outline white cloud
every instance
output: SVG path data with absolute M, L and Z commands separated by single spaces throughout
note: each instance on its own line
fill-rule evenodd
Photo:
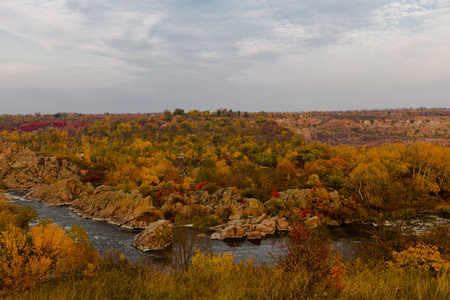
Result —
M 39 70 L 43 68 L 41 65 L 31 64 L 15 63 L 12 63 L 8 64 L 0 64 L 0 69 L 2 73 L 10 75 L 13 74 L 21 74 L 24 72 L 28 72 L 32 71 L 33 72 Z
M 176 99 L 190 99 L 200 106 L 211 105 L 212 98 L 248 99 L 256 106 L 270 103 L 269 98 L 279 93 L 287 107 L 295 106 L 300 90 L 314 99 L 341 98 L 342 103 L 351 103 L 350 99 L 362 98 L 368 86 L 376 96 L 378 87 L 384 97 L 389 91 L 401 98 L 401 90 L 410 85 L 415 88 L 423 86 L 423 94 L 431 93 L 431 86 L 448 79 L 447 70 L 450 60 L 450 2 L 443 0 L 409 0 L 287 1 L 174 1 L 168 2 L 131 0 L 127 1 L 75 0 L 3 0 L 0 6 L 0 29 L 24 40 L 16 42 L 3 36 L 0 63 L 8 66 L 0 70 L 0 88 L 12 87 L 19 88 L 96 88 L 100 92 L 109 89 L 122 89 L 123 96 L 133 90 L 134 96 L 145 99 L 145 95 L 153 95 L 181 107 L 185 102 Z M 217 107 L 223 107 L 223 103 L 216 103 Z M 412 94 L 404 93 L 405 98 Z

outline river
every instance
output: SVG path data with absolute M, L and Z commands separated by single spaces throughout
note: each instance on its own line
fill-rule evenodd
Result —
M 25 192 L 8 192 L 12 202 L 21 206 L 29 206 L 37 211 L 39 215 L 38 219 L 30 224 L 30 226 L 37 225 L 41 219 L 51 219 L 54 223 L 58 224 L 67 230 L 74 225 L 78 224 L 85 229 L 93 246 L 101 253 L 111 248 L 119 251 L 125 255 L 129 260 L 136 262 L 143 260 L 149 260 L 153 262 L 163 263 L 169 259 L 170 255 L 165 251 L 152 251 L 142 252 L 135 249 L 132 245 L 134 237 L 142 230 L 132 230 L 126 229 L 104 222 L 81 218 L 66 206 L 47 206 L 40 202 L 28 199 Z M 279 252 L 278 247 L 274 244 L 282 244 L 286 242 L 288 236 L 276 236 L 265 238 L 260 241 L 236 240 L 224 241 L 212 240 L 208 239 L 211 232 L 196 230 L 195 235 L 203 233 L 207 236 L 197 238 L 197 244 L 208 251 L 216 253 L 223 253 L 231 251 L 236 261 L 244 261 L 251 258 L 257 263 L 262 263 L 273 264 L 274 260 L 272 254 Z M 185 232 L 185 228 L 175 228 L 174 231 L 175 236 L 179 232 Z M 192 236 L 194 230 L 189 228 L 188 233 Z
M 38 212 L 39 218 L 30 225 L 36 225 L 41 219 L 50 219 L 67 230 L 74 225 L 78 224 L 85 229 L 93 246 L 101 253 L 111 248 L 120 251 L 131 261 L 136 262 L 148 260 L 154 263 L 164 264 L 171 260 L 172 253 L 165 251 L 154 251 L 142 252 L 135 249 L 132 245 L 135 236 L 141 230 L 129 230 L 104 222 L 81 218 L 65 206 L 47 206 L 40 202 L 28 199 L 25 192 L 9 192 L 9 196 L 13 202 L 21 206 L 30 206 Z M 220 253 L 231 252 L 236 261 L 243 261 L 252 258 L 256 264 L 271 264 L 275 262 L 274 256 L 280 253 L 279 246 L 285 244 L 288 239 L 287 235 L 272 235 L 256 241 L 251 241 L 244 239 L 220 241 L 208 239 L 211 232 L 204 230 L 195 230 L 191 228 L 177 227 L 174 230 L 174 249 L 179 249 L 186 246 L 186 234 L 191 237 L 195 236 L 196 245 L 209 252 Z M 330 228 L 329 233 L 330 238 L 335 247 L 340 250 L 344 257 L 350 258 L 355 256 L 355 246 L 359 241 L 361 230 L 360 225 L 353 224 Z M 450 224 L 450 219 L 434 215 L 430 215 L 425 218 L 414 219 L 410 223 L 417 232 L 425 230 L 434 224 Z M 204 237 L 197 236 L 203 233 Z

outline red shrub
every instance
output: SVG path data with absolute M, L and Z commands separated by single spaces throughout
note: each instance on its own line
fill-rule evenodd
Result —
M 311 284 L 324 283 L 333 286 L 338 290 L 343 289 L 342 278 L 344 271 L 344 265 L 337 250 L 330 246 L 330 241 L 317 231 L 308 230 L 303 224 L 295 224 L 292 228 L 289 238 L 290 242 L 288 245 L 280 246 L 283 253 L 278 259 L 278 263 L 286 272 L 295 272 L 302 269 L 308 272 L 312 279 Z

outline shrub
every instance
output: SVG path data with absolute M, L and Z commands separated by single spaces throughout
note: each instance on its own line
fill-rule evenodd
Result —
M 327 192 L 324 188 L 320 187 L 320 184 L 316 185 L 316 186 L 312 187 L 308 195 L 308 202 L 311 207 L 312 207 L 314 212 L 320 213 L 324 213 L 328 211 L 331 207 L 330 197 L 329 196 Z
M 446 214 L 450 214 L 450 205 L 442 204 L 440 205 L 438 205 L 435 209 L 440 213 Z
M 318 175 L 317 174 L 313 174 L 308 177 L 308 181 L 306 182 L 307 186 L 311 187 L 316 186 L 319 182 L 320 184 L 320 179 Z
M 344 270 L 344 265 L 339 254 L 335 248 L 330 247 L 330 242 L 324 235 L 317 231 L 308 230 L 303 224 L 295 224 L 292 228 L 289 238 L 290 243 L 286 246 L 280 246 L 284 256 L 278 257 L 278 264 L 287 272 L 296 272 L 300 270 L 305 270 L 311 278 L 310 284 L 324 284 L 335 288 L 340 291 L 343 288 L 342 281 Z
M 221 187 L 215 183 L 210 182 L 205 185 L 204 185 L 202 189 L 206 191 L 211 194 L 220 189 Z
M 129 183 L 123 183 L 125 184 L 121 184 L 116 187 L 116 190 L 122 190 L 127 193 L 129 193 L 135 188 L 136 188 L 133 184 Z
M 449 270 L 450 266 L 450 263 L 444 260 L 441 255 L 436 246 L 425 245 L 425 244 L 419 242 L 416 246 L 410 247 L 406 250 L 399 252 L 393 252 L 394 259 L 390 264 L 393 266 L 403 268 L 415 268 L 433 272 L 436 273 Z
M 101 258 L 100 262 L 98 266 L 99 271 L 105 273 L 115 270 L 119 270 L 129 276 L 135 276 L 135 274 L 139 269 L 138 265 L 129 261 L 120 251 L 110 248 L 101 254 Z
M 195 254 L 192 258 L 192 263 L 189 272 L 206 277 L 230 277 L 233 271 L 237 269 L 238 264 L 235 264 L 234 259 L 231 253 L 227 252 L 222 254 L 203 254 L 200 250 L 196 250 Z
M 156 192 L 154 187 L 145 184 L 141 184 L 139 188 L 139 192 L 142 193 L 143 197 L 145 197 L 150 196 L 154 198 L 156 196 Z
M 285 209 L 285 205 L 284 201 L 278 198 L 272 197 L 269 201 L 265 202 L 264 206 L 265 204 L 267 214 L 272 215 L 270 216 L 275 216 L 281 211 Z
M 227 206 L 222 209 L 218 209 L 217 212 L 219 219 L 223 222 L 228 222 L 230 216 L 231 216 L 233 211 L 232 210 L 231 206 Z
M 213 227 L 219 224 L 220 223 L 218 215 L 210 214 L 208 215 L 202 216 L 198 216 L 194 217 L 193 222 L 194 226 L 199 227 Z
M 73 276 L 78 275 L 92 276 L 97 260 L 97 256 L 96 252 L 90 245 L 87 239 L 86 232 L 79 227 L 73 228 L 71 235 L 58 225 L 52 224 L 48 221 L 43 221 L 37 226 L 33 227 L 29 233 L 18 227 L 10 223 L 7 230 L 0 233 L 0 288 L 19 289 L 25 289 L 34 285 L 41 281 L 51 277 Z
M 247 188 L 242 191 L 241 192 L 241 196 L 244 198 L 250 198 L 263 199 L 265 198 L 265 194 L 264 191 L 259 190 L 254 187 L 250 187 L 252 188 Z
M 365 261 L 374 261 L 372 260 L 388 261 L 393 259 L 393 252 L 395 251 L 399 252 L 404 250 L 409 246 L 413 245 L 417 237 L 410 232 L 406 232 L 402 222 L 398 221 L 391 228 L 383 223 L 385 222 L 379 222 L 377 226 L 372 227 L 365 232 L 365 236 L 362 243 L 358 244 L 359 253 L 359 257 Z
M 210 240 L 206 238 L 199 234 L 201 231 L 185 227 L 176 227 L 174 231 L 172 248 L 167 250 L 172 262 L 172 267 L 176 270 L 187 270 L 190 266 L 192 258 L 196 253 L 197 250 L 206 251 L 210 246 Z
M 450 259 L 450 228 L 447 224 L 447 226 L 439 226 L 432 228 L 430 232 L 426 232 L 421 235 L 420 238 L 422 242 L 437 247 L 438 251 L 448 259 Z
M 389 219 L 396 220 L 408 220 L 413 218 L 417 216 L 418 214 L 416 210 L 411 208 L 404 208 L 406 209 L 401 209 L 393 211 L 393 212 L 388 215 Z
M 51 278 L 82 275 L 87 276 L 93 276 L 98 257 L 96 251 L 89 242 L 86 231 L 78 226 L 73 226 L 68 234 L 60 225 L 52 224 L 50 220 L 42 220 L 38 226 L 33 227 L 28 232 L 28 221 L 37 218 L 37 213 L 28 207 L 20 208 L 16 205 L 6 203 L 0 198 L 0 289 L 26 289 L 44 280 Z
M 36 211 L 29 207 L 30 206 L 20 207 L 15 204 L 10 204 L 6 203 L 4 199 L 2 194 L 0 194 L 0 231 L 5 231 L 9 224 L 13 224 L 25 230 L 28 230 L 29 222 L 37 219 L 38 215 Z

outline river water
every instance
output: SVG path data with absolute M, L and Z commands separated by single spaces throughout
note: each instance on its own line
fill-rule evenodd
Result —
M 85 229 L 93 246 L 101 253 L 111 248 L 120 251 L 131 261 L 136 262 L 149 260 L 154 263 L 163 264 L 170 262 L 172 253 L 168 251 L 154 251 L 142 252 L 135 249 L 132 245 L 135 236 L 141 230 L 129 230 L 104 222 L 81 218 L 65 206 L 46 206 L 40 202 L 28 199 L 25 192 L 10 192 L 9 196 L 13 202 L 21 206 L 30 206 L 38 212 L 39 218 L 29 225 L 33 226 L 43 219 L 50 219 L 67 230 L 74 225 L 78 224 Z M 275 262 L 274 256 L 281 254 L 280 245 L 286 244 L 288 240 L 287 234 L 267 236 L 261 240 L 253 241 L 242 239 L 221 241 L 209 239 L 211 232 L 182 227 L 174 228 L 174 249 L 179 249 L 186 246 L 186 236 L 195 237 L 195 245 L 209 252 L 220 253 L 231 252 L 236 261 L 243 261 L 252 258 L 256 264 L 271 264 Z M 341 251 L 345 259 L 355 257 L 356 245 L 363 230 L 360 225 L 353 224 L 330 228 L 329 233 L 332 244 Z M 428 229 L 434 224 L 450 224 L 450 219 L 434 215 L 429 215 L 424 218 L 416 219 L 409 223 L 415 231 L 419 232 Z M 204 237 L 197 236 L 203 233 Z
M 25 192 L 10 192 L 9 195 L 13 203 L 23 206 L 29 206 L 37 211 L 39 215 L 38 219 L 29 225 L 37 225 L 41 219 L 51 219 L 54 223 L 58 224 L 67 230 L 74 225 L 78 224 L 86 230 L 90 240 L 93 245 L 100 253 L 112 248 L 121 252 L 130 260 L 136 262 L 144 260 L 148 260 L 159 263 L 163 263 L 170 259 L 170 255 L 165 251 L 152 251 L 142 252 L 135 249 L 132 244 L 134 237 L 142 230 L 132 230 L 126 229 L 104 222 L 81 218 L 72 211 L 66 206 L 47 206 L 40 202 L 28 199 Z M 198 237 L 196 243 L 205 250 L 216 253 L 223 253 L 231 251 L 236 261 L 244 261 L 251 258 L 258 264 L 264 263 L 271 264 L 275 263 L 272 255 L 280 252 L 277 244 L 284 244 L 287 240 L 287 236 L 275 236 L 263 239 L 255 242 L 242 239 L 226 241 L 210 240 L 209 237 L 212 232 L 190 229 L 186 231 L 191 235 L 204 233 L 207 237 Z M 174 228 L 174 234 L 186 232 L 185 228 Z

